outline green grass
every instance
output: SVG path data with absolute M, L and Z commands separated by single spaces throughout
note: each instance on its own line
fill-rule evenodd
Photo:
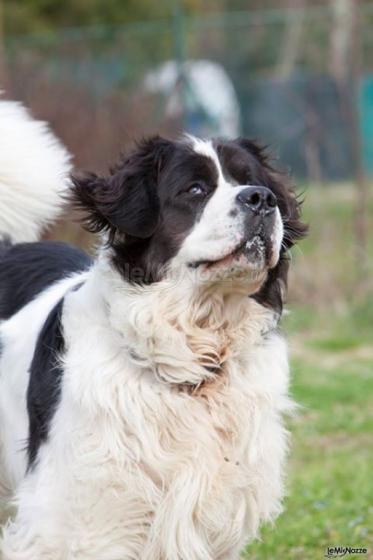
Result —
M 305 201 L 303 207 L 303 218 L 309 225 L 310 229 L 308 237 L 293 252 L 293 257 L 295 262 L 290 283 L 292 298 L 303 305 L 307 301 L 311 306 L 330 305 L 351 303 L 356 297 L 359 290 L 359 276 L 361 272 L 361 250 L 357 248 L 355 233 L 355 219 L 356 197 L 352 185 L 328 185 L 323 188 L 311 186 L 305 190 Z M 364 253 L 367 257 L 366 284 L 373 273 L 373 185 L 371 185 L 371 194 L 367 209 L 369 218 L 367 236 L 368 242 Z
M 266 527 L 262 532 L 262 541 L 249 546 L 242 558 L 254 560 L 312 560 L 324 557 L 327 546 L 340 545 L 369 548 L 364 558 L 373 558 L 373 346 L 364 345 L 369 335 L 368 328 L 359 345 L 354 337 L 350 339 L 346 333 L 341 337 L 342 326 L 356 320 L 361 325 L 353 313 L 342 322 L 332 320 L 327 315 L 324 320 L 330 327 L 328 340 L 320 337 L 316 327 L 321 315 L 306 309 L 299 309 L 289 321 L 290 339 L 296 338 L 292 389 L 294 397 L 302 407 L 296 418 L 289 423 L 293 438 L 288 473 L 288 489 L 284 512 L 273 527 Z M 300 325 L 304 331 L 299 334 Z
M 293 254 L 294 259 L 290 286 L 291 312 L 284 322 L 292 353 L 292 391 L 296 401 L 302 405 L 297 417 L 289 422 L 293 442 L 289 460 L 287 483 L 287 497 L 284 504 L 284 512 L 273 526 L 266 526 L 261 533 L 261 541 L 250 545 L 241 558 L 253 560 L 314 560 L 323 558 L 327 547 L 336 545 L 368 548 L 368 555 L 345 556 L 349 558 L 373 559 L 373 283 L 373 195 L 369 204 L 369 228 L 367 285 L 369 293 L 363 297 L 359 291 L 357 256 L 354 237 L 354 195 L 351 186 L 346 185 L 321 189 L 309 188 L 305 192 L 304 218 L 310 225 L 310 235 Z

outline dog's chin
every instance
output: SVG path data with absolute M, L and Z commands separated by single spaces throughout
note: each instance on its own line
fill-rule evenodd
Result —
M 261 279 L 267 274 L 268 270 L 276 266 L 279 258 L 279 253 L 271 243 L 261 236 L 256 235 L 242 243 L 231 252 L 220 258 L 206 260 L 194 263 L 193 267 L 201 270 L 205 276 L 229 278 L 239 276 L 248 280 L 252 279 L 254 282 Z

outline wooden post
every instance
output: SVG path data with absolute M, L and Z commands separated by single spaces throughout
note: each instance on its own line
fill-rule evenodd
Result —
M 287 19 L 285 29 L 285 38 L 281 56 L 279 58 L 279 62 L 276 74 L 281 79 L 286 79 L 291 75 L 295 68 L 299 51 L 299 47 L 302 40 L 302 33 L 304 32 L 305 14 L 305 0 L 292 0 L 287 11 L 283 12 L 287 14 Z
M 368 217 L 367 213 L 369 196 L 369 190 L 368 183 L 366 178 L 362 154 L 362 135 L 360 123 L 360 114 L 359 110 L 361 79 L 362 75 L 361 20 L 361 15 L 359 1 L 352 0 L 351 5 L 352 27 L 351 54 L 351 83 L 350 102 L 352 150 L 354 165 L 356 201 L 355 208 L 355 229 L 356 259 L 359 285 L 358 290 L 360 296 L 364 295 L 367 285 L 368 266 L 369 266 L 367 249 L 368 237 L 367 229 L 368 227 Z
M 4 34 L 4 29 L 3 6 L 3 0 L 0 0 L 0 91 L 5 89 L 7 84 L 7 79 L 5 59 Z
M 366 290 L 368 273 L 367 234 L 368 221 L 367 212 L 369 193 L 368 183 L 366 178 L 362 156 L 362 141 L 359 109 L 361 80 L 362 74 L 361 17 L 360 0 L 331 0 L 334 16 L 333 27 L 331 37 L 331 58 L 330 70 L 336 81 L 340 94 L 342 112 L 346 120 L 351 140 L 351 153 L 353 165 L 353 174 L 355 186 L 354 233 L 355 258 L 357 278 L 357 297 L 363 296 Z

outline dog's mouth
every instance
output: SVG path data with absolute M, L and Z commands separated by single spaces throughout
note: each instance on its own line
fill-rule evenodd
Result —
M 193 268 L 203 267 L 205 270 L 222 269 L 248 269 L 260 271 L 268 267 L 271 260 L 272 249 L 268 241 L 264 235 L 258 233 L 249 239 L 245 239 L 232 251 L 228 254 L 217 259 L 208 259 L 196 261 L 189 264 Z

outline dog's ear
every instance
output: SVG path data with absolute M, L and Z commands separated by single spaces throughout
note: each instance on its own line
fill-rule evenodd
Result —
M 160 209 L 157 187 L 160 174 L 173 148 L 173 143 L 158 136 L 155 136 L 138 144 L 136 149 L 122 160 L 111 172 L 109 176 L 103 177 L 91 174 L 82 178 L 72 177 L 72 188 L 70 198 L 75 208 L 83 212 L 83 224 L 87 230 L 95 233 L 107 230 L 112 235 L 117 231 L 135 237 L 144 239 L 150 237 L 158 226 Z

